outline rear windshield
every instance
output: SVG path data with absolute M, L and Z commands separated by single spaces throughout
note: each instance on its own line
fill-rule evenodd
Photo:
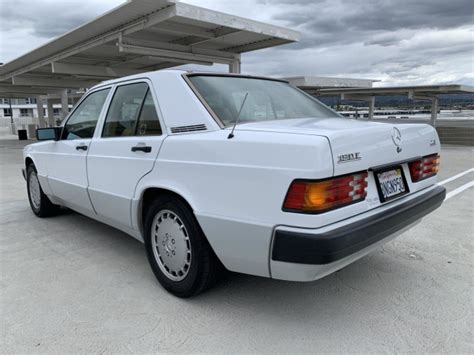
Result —
M 264 79 L 226 76 L 193 75 L 188 78 L 208 105 L 226 127 L 233 125 L 241 108 L 239 123 L 244 123 L 287 119 L 340 117 L 339 115 L 320 102 L 286 83 L 278 81 Z

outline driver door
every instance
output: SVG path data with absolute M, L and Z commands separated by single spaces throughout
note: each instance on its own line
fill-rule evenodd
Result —
M 86 161 L 89 146 L 98 121 L 104 110 L 104 105 L 110 91 L 110 87 L 92 92 L 85 97 L 69 117 L 64 125 L 60 140 L 52 145 L 48 162 L 48 181 L 53 194 L 62 204 L 75 210 L 87 214 L 94 211 L 87 192 L 88 182 L 87 176 Z

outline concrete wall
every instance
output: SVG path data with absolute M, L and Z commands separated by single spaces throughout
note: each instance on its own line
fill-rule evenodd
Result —
M 474 146 L 474 127 L 437 127 L 437 131 L 440 138 L 441 144 L 451 144 L 467 146 Z

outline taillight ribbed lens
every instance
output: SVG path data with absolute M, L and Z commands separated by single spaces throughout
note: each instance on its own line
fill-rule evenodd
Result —
M 437 154 L 426 156 L 418 160 L 409 163 L 409 167 L 411 178 L 413 182 L 417 182 L 422 180 L 433 176 L 437 174 L 439 170 L 440 158 L 441 157 Z
M 366 171 L 353 174 L 320 181 L 296 180 L 291 184 L 285 199 L 283 206 L 284 211 L 315 213 L 321 213 L 336 208 L 364 200 L 366 196 L 367 180 L 368 173 Z

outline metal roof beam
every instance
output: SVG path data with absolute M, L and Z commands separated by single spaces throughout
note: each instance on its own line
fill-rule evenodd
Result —
M 121 45 L 119 48 L 120 51 L 126 53 L 132 53 L 137 54 L 157 57 L 162 58 L 167 61 L 172 61 L 181 60 L 188 63 L 205 62 L 211 62 L 226 64 L 230 64 L 234 61 L 229 59 L 220 57 L 213 57 L 196 54 L 188 53 L 184 52 L 180 53 L 168 50 L 146 47 L 126 45 Z
M 196 48 L 189 46 L 157 42 L 152 41 L 127 38 L 123 38 L 118 44 L 120 52 L 137 54 L 147 56 L 153 56 L 163 58 L 167 58 L 167 61 L 172 60 L 183 60 L 190 63 L 203 62 L 230 64 L 240 59 L 240 55 L 226 52 Z
M 244 18 L 230 15 L 216 11 L 205 9 L 192 5 L 180 2 L 175 3 L 176 17 L 194 21 L 200 21 L 214 24 L 218 26 L 226 27 L 253 32 L 265 35 L 278 37 L 287 41 L 283 43 L 298 41 L 300 37 L 300 33 L 296 31 Z
M 116 68 L 104 66 L 87 65 L 79 64 L 66 63 L 56 62 L 52 62 L 51 65 L 52 73 L 62 74 L 77 75 L 93 76 L 102 77 L 109 77 L 113 78 L 131 75 L 141 73 L 142 71 L 134 69 L 120 68 Z
M 236 52 L 239 53 L 251 51 L 261 48 L 261 44 L 264 43 L 268 44 L 268 47 L 275 46 L 287 43 L 286 41 L 279 38 L 274 38 L 270 37 L 267 39 L 256 41 L 252 43 L 224 48 L 224 50 L 232 52 Z
M 185 35 L 188 36 L 196 36 L 204 38 L 214 38 L 215 36 L 212 30 L 204 30 L 197 26 L 181 24 L 182 23 L 173 23 L 169 22 L 167 23 L 162 23 L 159 28 L 154 27 L 150 27 L 146 28 L 146 31 L 159 32 L 165 32 Z
M 213 62 L 211 61 L 196 60 L 196 59 L 191 60 L 175 58 L 172 58 L 164 56 L 155 56 L 151 55 L 150 58 L 151 58 L 162 61 L 163 62 L 169 63 L 188 64 L 194 64 L 205 65 L 209 66 L 213 65 Z M 161 64 L 150 64 L 152 65 L 148 65 L 144 68 L 153 68 L 160 65 Z M 140 71 L 143 72 L 143 70 Z
M 354 95 L 342 93 L 340 97 L 342 99 L 340 100 L 358 101 L 370 101 L 374 99 L 374 96 L 362 95 Z
M 5 95 L 9 95 L 18 96 L 20 93 L 24 97 L 40 95 L 46 95 L 50 93 L 57 93 L 58 91 L 57 89 L 38 87 L 33 88 L 28 86 L 22 86 L 4 85 L 0 85 L 0 94 Z
M 37 68 L 82 52 L 88 49 L 90 49 L 117 39 L 122 35 L 130 34 L 144 28 L 151 26 L 175 16 L 176 13 L 175 6 L 171 6 L 165 9 L 149 15 L 145 19 L 141 19 L 131 23 L 127 24 L 100 36 L 99 37 L 76 46 L 71 49 L 35 62 L 18 70 L 6 74 L 0 77 L 0 81 L 3 81 L 13 76 L 28 72 Z
M 417 94 L 415 94 L 412 98 L 415 100 L 425 100 L 432 101 L 432 100 L 437 98 L 439 96 L 435 95 Z
M 241 30 L 237 30 L 229 28 L 222 28 L 218 30 L 216 30 L 216 35 L 211 38 L 207 38 L 202 40 L 194 41 L 187 44 L 192 45 L 201 45 L 201 44 L 210 42 L 214 40 L 222 40 L 233 35 L 237 33 L 242 32 Z
M 238 53 L 234 53 L 225 51 L 208 49 L 193 47 L 193 45 L 185 45 L 163 42 L 134 38 L 122 36 L 119 40 L 117 44 L 119 47 L 125 45 L 147 47 L 155 49 L 159 49 L 171 51 L 179 53 L 186 53 L 209 56 L 209 57 L 226 58 L 230 60 L 240 59 L 240 55 Z
M 14 76 L 12 79 L 13 86 L 14 85 L 39 86 L 44 87 L 69 88 L 87 88 L 91 87 L 101 80 L 93 81 L 80 80 L 68 79 L 54 79 L 25 75 L 21 76 Z

